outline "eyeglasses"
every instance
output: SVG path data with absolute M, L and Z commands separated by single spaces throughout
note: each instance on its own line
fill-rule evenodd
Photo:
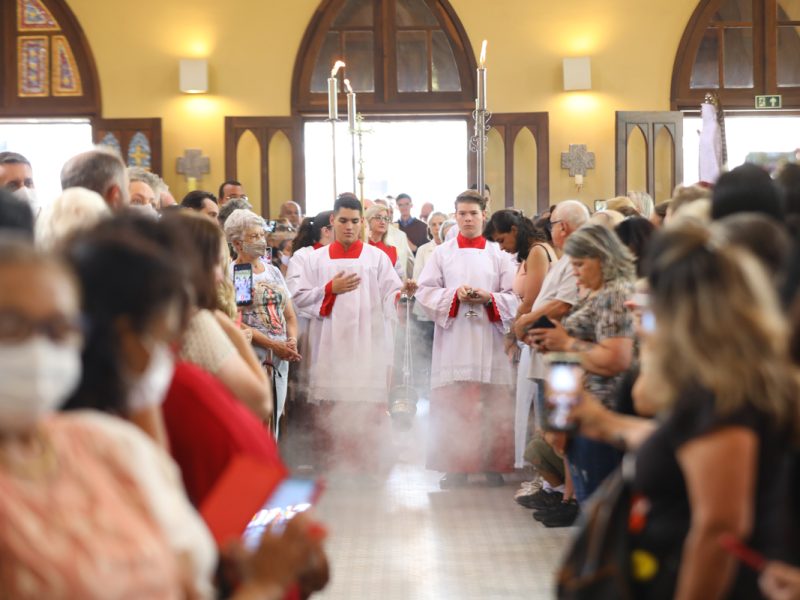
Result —
M 81 344 L 83 337 L 83 328 L 79 319 L 72 319 L 62 316 L 57 316 L 41 320 L 34 320 L 16 311 L 0 311 L 0 342 L 20 343 L 25 341 L 35 334 L 40 334 L 57 343 L 64 343 L 77 346 Z
M 557 220 L 555 221 L 548 221 L 546 225 L 547 230 L 552 232 L 553 226 L 555 225 L 563 222 L 563 220 Z
M 261 239 L 266 239 L 266 234 L 263 232 L 260 232 L 256 233 L 252 233 L 245 235 L 245 239 L 249 241 L 253 241 Z
M 295 230 L 293 226 L 289 225 L 278 224 L 280 225 L 276 225 L 274 231 L 277 232 L 294 232 Z
M 377 220 L 382 221 L 387 223 L 391 223 L 392 219 L 386 216 L 376 216 L 372 218 L 374 219 L 372 220 Z

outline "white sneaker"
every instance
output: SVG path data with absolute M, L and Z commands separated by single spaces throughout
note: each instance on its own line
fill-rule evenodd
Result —
M 542 487 L 542 478 L 537 478 L 531 481 L 523 482 L 520 487 L 515 494 L 515 498 L 532 495 L 539 491 Z

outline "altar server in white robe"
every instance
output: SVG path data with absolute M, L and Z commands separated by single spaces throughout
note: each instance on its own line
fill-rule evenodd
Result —
M 504 483 L 501 473 L 513 471 L 514 429 L 514 404 L 512 367 L 504 351 L 504 334 L 515 315 L 520 300 L 512 290 L 516 267 L 509 255 L 482 236 L 486 215 L 486 200 L 474 190 L 460 194 L 456 201 L 456 216 L 459 232 L 455 239 L 445 242 L 435 250 L 422 272 L 416 297 L 418 303 L 435 322 L 435 328 L 431 374 L 430 437 L 427 448 L 427 467 L 445 473 L 439 484 L 444 489 L 467 484 L 467 474 L 485 472 L 488 485 L 500 485 Z
M 376 474 L 381 468 L 380 440 L 387 437 L 388 418 L 387 413 L 389 369 L 393 361 L 393 348 L 386 323 L 397 319 L 396 303 L 402 290 L 413 293 L 414 282 L 403 285 L 388 257 L 382 250 L 363 243 L 359 238 L 363 214 L 362 205 L 353 194 L 344 194 L 335 202 L 332 220 L 335 239 L 329 246 L 316 250 L 307 258 L 298 277 L 294 299 L 301 310 L 312 316 L 309 325 L 309 336 L 314 362 L 309 367 L 309 401 L 316 405 L 314 432 L 319 466 Z

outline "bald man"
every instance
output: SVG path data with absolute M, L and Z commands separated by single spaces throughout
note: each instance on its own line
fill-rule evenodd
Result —
M 421 206 L 419 220 L 423 221 L 423 222 L 427 223 L 430 215 L 434 209 L 433 203 L 427 202 Z
M 299 204 L 293 201 L 287 201 L 281 206 L 278 220 L 287 219 L 295 230 L 295 231 L 299 229 L 303 217 L 301 208 Z

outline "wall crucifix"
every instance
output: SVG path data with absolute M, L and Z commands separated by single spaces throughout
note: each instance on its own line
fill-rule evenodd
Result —
M 177 173 L 185 176 L 187 181 L 187 187 L 190 192 L 198 189 L 198 180 L 204 175 L 210 173 L 210 161 L 208 157 L 202 156 L 202 150 L 196 149 L 187 149 L 182 157 L 178 157 L 176 168 Z
M 561 153 L 561 169 L 569 169 L 569 175 L 575 178 L 575 183 L 578 188 L 582 187 L 583 183 L 583 178 L 587 173 L 588 169 L 595 169 L 595 153 L 587 151 L 587 146 L 584 144 L 570 144 L 568 152 Z

